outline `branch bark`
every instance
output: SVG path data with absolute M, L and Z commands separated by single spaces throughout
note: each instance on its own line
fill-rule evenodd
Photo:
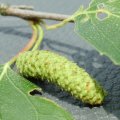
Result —
M 18 5 L 18 7 L 14 7 L 5 5 L 0 5 L 0 14 L 6 16 L 12 16 L 19 17 L 24 19 L 35 20 L 46 19 L 51 20 L 62 21 L 70 17 L 70 15 L 58 14 L 54 13 L 40 12 L 27 9 L 23 8 L 25 9 L 21 9 Z M 72 20 L 70 21 L 68 22 L 75 22 Z

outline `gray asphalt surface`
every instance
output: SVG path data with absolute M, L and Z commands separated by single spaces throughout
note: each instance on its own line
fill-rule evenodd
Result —
M 41 83 L 37 80 L 36 84 L 43 88 L 43 96 L 47 97 L 47 98 L 51 99 L 69 111 L 70 111 L 73 116 L 74 116 L 75 120 L 120 120 L 120 67 L 113 64 L 110 59 L 104 56 L 100 56 L 98 52 L 95 50 L 87 43 L 76 35 L 73 30 L 74 26 L 74 24 L 67 24 L 66 26 L 58 29 L 57 30 L 45 31 L 45 36 L 41 46 L 41 49 L 46 49 L 54 51 L 59 53 L 65 56 L 69 59 L 74 61 L 75 62 L 80 66 L 86 69 L 87 72 L 102 84 L 109 94 L 106 98 L 105 102 L 102 106 L 98 106 L 94 107 L 88 105 L 82 104 L 82 102 L 74 99 L 70 95 L 65 92 L 62 91 L 58 88 L 53 85 L 46 83 Z M 16 54 L 27 42 L 31 35 L 31 30 L 28 26 L 27 22 L 15 17 L 0 17 L 0 64 L 7 62 L 10 58 Z M 18 0 L 1 0 L 1 3 L 7 3 L 19 5 L 32 5 L 36 8 L 34 9 L 41 11 L 58 13 L 71 14 L 73 13 L 79 8 L 80 4 L 84 4 L 86 6 L 88 5 L 90 0 L 68 0 L 70 1 L 62 0 L 58 1 L 54 0 Z M 53 22 L 48 22 L 51 23 L 55 23 Z

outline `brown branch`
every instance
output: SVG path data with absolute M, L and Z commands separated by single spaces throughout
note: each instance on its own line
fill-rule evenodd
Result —
M 56 14 L 54 13 L 40 12 L 27 9 L 22 9 L 18 6 L 19 7 L 14 7 L 6 5 L 0 5 L 0 14 L 6 16 L 14 16 L 19 17 L 25 19 L 34 20 L 47 19 L 51 20 L 62 21 L 70 17 L 70 15 Z M 68 22 L 75 22 L 72 20 L 70 21 Z

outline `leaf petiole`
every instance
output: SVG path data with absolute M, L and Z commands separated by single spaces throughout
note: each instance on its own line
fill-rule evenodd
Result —
M 38 38 L 32 50 L 32 51 L 38 49 L 38 48 L 42 41 L 43 40 L 44 32 L 42 28 L 39 24 L 36 24 L 36 25 L 38 32 Z
M 15 56 L 7 63 L 10 65 L 12 65 L 16 60 L 19 54 L 25 51 L 27 51 L 31 49 L 36 41 L 38 36 L 38 32 L 37 25 L 39 23 L 30 22 L 30 24 L 33 30 L 33 33 L 31 38 L 25 47 Z
M 57 24 L 51 25 L 47 25 L 45 22 L 44 25 L 47 30 L 49 30 L 56 29 L 61 27 L 68 23 L 69 21 L 73 21 L 74 20 L 72 15 L 71 17 L 70 15 L 70 17 Z
M 6 73 L 7 73 L 7 69 L 10 67 L 9 63 L 6 63 L 3 68 L 3 70 L 1 74 L 0 75 L 0 82 Z

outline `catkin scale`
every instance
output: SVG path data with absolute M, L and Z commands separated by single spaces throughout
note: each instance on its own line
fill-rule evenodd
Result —
M 52 52 L 43 50 L 39 51 L 40 50 L 34 50 L 36 51 L 31 51 L 25 52 L 20 54 L 16 62 L 17 67 L 22 75 L 29 77 L 39 78 L 43 80 L 47 80 L 46 79 L 50 82 L 58 85 L 62 89 L 72 94 L 75 98 L 80 99 L 85 103 L 87 103 L 93 105 L 102 104 L 104 100 L 106 93 L 100 85 L 92 78 L 89 75 L 84 69 L 79 67 L 73 62 L 68 60 L 64 57 Z

